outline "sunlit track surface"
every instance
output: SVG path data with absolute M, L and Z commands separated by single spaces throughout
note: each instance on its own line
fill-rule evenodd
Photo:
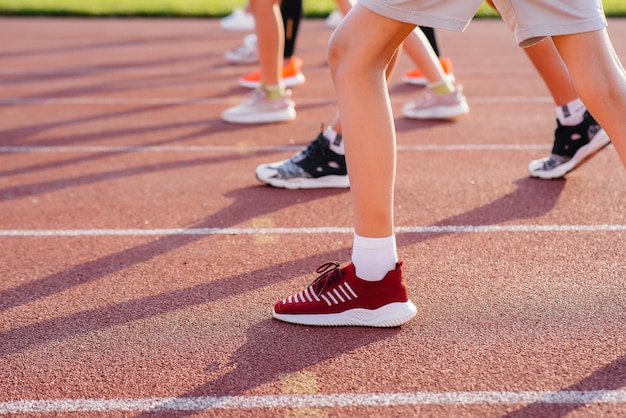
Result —
M 346 190 L 286 190 L 263 186 L 253 177 L 256 165 L 288 158 L 312 140 L 338 109 L 326 59 L 329 30 L 322 19 L 302 21 L 296 52 L 303 60 L 307 83 L 292 89 L 298 115 L 293 123 L 242 127 L 221 122 L 220 113 L 249 93 L 235 81 L 256 66 L 227 66 L 223 52 L 238 46 L 246 33 L 221 31 L 217 19 L 73 19 L 13 18 L 0 21 L 0 114 L 0 416 L 42 416 L 399 417 L 626 416 L 626 173 L 611 145 L 562 179 L 548 182 L 527 177 L 528 161 L 549 155 L 556 122 L 554 108 L 547 89 L 502 22 L 492 19 L 473 22 L 465 33 L 437 32 L 442 52 L 453 60 L 455 74 L 469 101 L 471 115 L 452 121 L 416 121 L 401 118 L 401 107 L 422 91 L 402 83 L 399 76 L 413 65 L 404 54 L 389 84 L 397 131 L 396 236 L 412 301 L 419 308 L 416 318 L 400 328 L 374 329 L 293 326 L 271 319 L 272 304 L 312 283 L 317 267 L 328 261 L 349 262 L 353 235 L 350 191 Z M 609 28 L 618 56 L 626 58 L 626 21 L 610 20 Z

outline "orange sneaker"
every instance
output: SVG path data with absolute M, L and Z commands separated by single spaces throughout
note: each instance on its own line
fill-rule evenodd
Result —
M 293 87 L 305 82 L 305 78 L 301 71 L 302 64 L 303 62 L 301 58 L 293 57 L 284 62 L 282 76 L 285 87 Z M 243 76 L 239 78 L 239 84 L 244 87 L 253 88 L 258 88 L 261 84 L 261 71 L 260 69 Z
M 402 76 L 402 81 L 408 84 L 424 86 L 428 85 L 428 81 L 419 67 L 417 67 L 412 70 L 406 71 Z M 451 82 L 455 82 L 455 78 L 453 74 L 452 63 L 449 58 L 440 57 L 439 59 L 445 73 L 448 77 Z

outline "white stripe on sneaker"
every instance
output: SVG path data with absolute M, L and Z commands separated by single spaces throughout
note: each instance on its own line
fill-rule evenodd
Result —
M 358 298 L 358 296 L 350 286 L 347 282 L 344 283 L 345 285 L 353 296 L 355 297 L 353 298 Z
M 332 300 L 335 305 L 338 305 L 339 303 L 337 299 L 333 296 L 332 291 L 331 293 L 330 291 L 325 294 Z
M 339 299 L 341 302 L 345 302 L 346 301 L 341 295 L 338 291 L 337 289 L 333 289 L 333 291 Z

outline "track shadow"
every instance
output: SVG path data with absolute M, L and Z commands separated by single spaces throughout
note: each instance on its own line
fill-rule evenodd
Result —
M 60 341 L 91 332 L 208 303 L 230 297 L 236 294 L 244 294 L 285 280 L 285 276 L 276 272 L 309 272 L 312 266 L 320 265 L 330 258 L 339 259 L 346 257 L 346 250 L 338 250 L 295 260 L 262 268 L 248 273 L 236 275 L 191 287 L 84 311 L 0 332 L 0 356 L 5 357 L 53 341 Z M 199 236 L 168 237 L 126 250 L 41 279 L 34 283 L 0 293 L 0 310 L 5 310 L 91 281 L 199 240 Z
M 395 121 L 396 132 L 412 132 L 423 129 L 433 129 L 438 127 L 453 124 L 457 122 L 451 119 L 449 120 L 444 120 L 426 119 L 420 120 L 404 118 L 396 118 Z
M 61 178 L 33 183 L 7 187 L 0 189 L 0 201 L 5 201 L 52 192 L 74 187 L 150 173 L 189 168 L 195 166 L 215 164 L 284 152 L 284 147 L 280 147 L 246 151 L 245 146 L 231 154 L 172 161 L 99 172 L 67 178 Z M 161 134 L 165 131 L 181 129 L 197 126 L 198 128 L 191 132 L 165 139 L 142 144 L 142 147 L 157 147 L 175 143 L 179 145 L 187 141 L 199 138 L 208 138 L 222 132 L 229 132 L 235 129 L 255 129 L 249 126 L 236 128 L 222 121 L 206 119 L 206 120 L 137 128 L 127 128 L 91 134 L 87 134 L 65 139 L 68 143 L 82 142 L 111 137 L 127 136 L 157 132 Z M 76 164 L 105 159 L 117 155 L 133 152 L 132 147 L 128 150 L 124 149 L 108 152 L 96 152 L 92 154 L 69 158 L 6 170 L 0 170 L 0 177 L 4 177 L 45 170 L 56 169 Z
M 178 105 L 166 103 L 121 110 L 112 112 L 86 116 L 36 124 L 32 123 L 27 126 L 0 130 L 0 143 L 4 145 L 19 143 L 31 136 L 39 135 L 49 130 L 75 125 L 95 122 L 100 121 L 109 121 L 116 118 L 129 117 L 151 112 L 163 111 Z M 28 145 L 33 146 L 41 144 L 41 142 L 28 142 Z M 64 142 L 67 144 L 72 142 Z
M 0 312 L 5 310 L 64 291 L 71 288 L 100 278 L 127 268 L 206 238 L 204 235 L 169 235 L 71 268 L 4 291 L 0 292 Z M 312 190 L 287 194 L 283 190 L 266 187 L 254 186 L 229 192 L 226 196 L 234 200 L 232 204 L 188 228 L 224 228 L 240 224 L 253 218 L 278 211 L 295 203 L 303 204 L 332 195 L 347 193 L 347 190 Z M 263 271 L 251 272 L 252 275 L 262 274 L 267 269 L 260 269 Z M 172 309 L 178 302 L 174 299 Z
M 488 204 L 456 216 L 449 217 L 431 225 L 433 226 L 495 225 L 504 224 L 513 220 L 540 218 L 550 212 L 555 206 L 566 184 L 566 179 L 548 181 L 531 178 L 521 178 L 514 183 L 519 187 L 512 192 Z M 432 232 L 418 233 L 399 233 L 397 238 L 399 247 L 457 233 L 455 232 Z
M 200 158 L 155 163 L 153 164 L 119 169 L 79 176 L 71 178 L 57 179 L 30 184 L 8 187 L 0 190 L 0 201 L 6 201 L 44 194 L 65 189 L 99 183 L 99 182 L 108 181 L 136 176 L 154 172 L 160 173 L 200 166 L 225 163 L 226 162 L 246 159 L 251 157 L 251 155 L 236 153 L 226 155 L 222 155 Z M 98 158 L 109 157 L 120 153 L 116 152 L 114 153 L 99 153 Z M 254 156 L 270 154 L 271 151 L 266 152 L 256 152 Z
M 287 324 L 269 319 L 255 324 L 248 330 L 246 343 L 234 353 L 230 364 L 219 366 L 229 371 L 216 377 L 215 379 L 180 396 L 181 397 L 224 396 L 235 396 L 266 383 L 277 380 L 283 375 L 300 371 L 306 368 L 380 341 L 391 339 L 400 332 L 400 328 L 369 329 L 365 332 L 359 328 L 305 327 Z M 149 411 L 135 416 L 141 417 L 154 416 L 169 416 L 173 413 L 166 403 L 160 407 L 167 412 Z M 195 415 L 196 411 L 175 411 L 175 417 Z
M 206 40 L 206 35 L 175 35 L 128 38 L 123 40 L 97 42 L 95 43 L 70 45 L 65 44 L 62 46 L 49 47 L 19 50 L 10 52 L 0 52 L 0 60 L 19 57 L 51 55 L 65 54 L 73 52 L 102 50 L 103 49 L 116 49 L 122 47 L 133 47 L 142 46 L 149 47 L 155 44 L 166 43 L 175 43 L 202 40 Z
M 602 391 L 623 389 L 626 385 L 626 356 L 623 356 L 610 363 L 592 373 L 583 379 L 561 390 L 562 391 Z M 568 416 L 587 404 L 561 403 L 547 403 L 539 401 L 507 414 L 503 417 L 510 418 L 535 417 L 563 417 Z M 593 397 L 589 397 L 588 403 L 593 402 Z
M 206 56 L 198 53 L 183 55 L 176 55 L 140 61 L 133 61 L 125 60 L 117 62 L 108 62 L 95 65 L 76 65 L 70 68 L 50 69 L 43 71 L 26 70 L 18 74 L 10 74 L 0 75 L 0 86 L 4 85 L 9 86 L 35 84 L 50 85 L 63 80 L 77 81 L 77 80 L 101 75 L 114 76 L 108 84 L 100 83 L 92 83 L 88 86 L 75 91 L 71 89 L 63 89 L 44 91 L 38 91 L 35 95 L 19 97 L 41 98 L 66 97 L 73 93 L 101 93 L 104 85 L 124 84 L 131 80 L 141 86 L 141 81 L 152 78 L 156 75 L 144 72 L 140 77 L 123 79 L 123 75 L 130 75 L 134 72 L 145 70 L 161 69 L 161 73 L 155 73 L 161 77 L 177 77 L 183 75 L 200 75 L 209 76 L 213 69 L 211 65 L 206 64 Z M 181 72 L 169 68 L 176 64 L 184 64 L 187 71 Z M 119 88 L 114 88 L 106 92 L 124 90 Z M 190 68 L 194 64 L 202 66 Z
M 0 356 L 18 352 L 33 346 L 83 333 L 204 303 L 224 297 L 230 297 L 270 285 L 284 280 L 284 271 L 311 271 L 313 267 L 329 260 L 344 260 L 350 255 L 350 248 L 346 247 L 335 251 L 320 253 L 292 261 L 255 270 L 248 273 L 226 278 L 202 285 L 119 304 L 87 311 L 0 333 Z M 203 239 L 204 235 L 171 235 L 115 253 L 7 290 L 0 292 L 0 312 L 49 296 L 109 275 Z M 535 188 L 533 179 L 523 179 L 518 181 L 521 186 L 515 191 L 487 205 L 457 216 L 442 220 L 434 225 L 461 225 L 465 222 L 484 221 L 490 224 L 540 216 L 553 209 L 566 181 L 538 182 Z M 189 228 L 228 227 L 262 215 L 278 211 L 295 203 L 304 204 L 334 194 L 346 193 L 346 190 L 323 190 L 291 191 L 287 194 L 284 190 L 265 187 L 252 187 L 234 191 L 227 196 L 234 198 L 233 204 Z M 451 233 L 401 234 L 397 240 L 400 247 L 437 238 Z

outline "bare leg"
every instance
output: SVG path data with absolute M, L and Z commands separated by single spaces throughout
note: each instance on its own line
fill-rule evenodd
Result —
M 262 84 L 270 86 L 279 85 L 282 81 L 282 71 L 284 48 L 284 29 L 279 5 L 277 0 L 251 0 L 250 4 L 252 12 L 255 16 L 256 28 Z
M 364 237 L 387 237 L 393 234 L 393 194 L 395 175 L 395 129 L 385 77 L 385 72 L 391 59 L 404 38 L 414 29 L 413 25 L 398 22 L 379 16 L 357 3 L 335 31 L 330 41 L 329 58 L 334 83 L 337 91 L 345 141 L 347 162 L 350 178 L 355 220 L 355 233 Z M 361 31 L 361 27 L 376 27 L 377 31 Z
M 396 67 L 399 60 L 400 50 L 397 50 L 393 56 L 390 62 L 385 71 L 385 79 L 388 81 Z M 342 129 L 340 115 L 338 112 L 329 126 L 337 133 L 342 134 Z
M 410 57 L 417 67 L 421 69 L 424 75 L 428 80 L 429 83 L 434 83 L 442 81 L 445 76 L 444 70 L 435 52 L 423 32 L 418 28 L 411 33 L 405 40 L 403 44 L 403 48 Z
M 615 53 L 605 29 L 597 31 L 553 37 L 554 42 L 570 73 L 573 83 L 581 99 L 590 112 L 608 134 L 619 154 L 626 168 L 626 129 L 623 119 L 626 114 L 626 73 Z M 579 51 L 586 51 L 583 55 Z
M 339 9 L 342 13 L 345 16 L 350 10 L 352 6 L 352 1 L 348 0 L 336 0 L 336 3 Z
M 551 39 L 548 38 L 538 43 L 524 49 L 525 52 L 544 81 L 554 100 L 556 106 L 560 106 L 578 98 L 578 95 L 570 79 L 569 73 Z

